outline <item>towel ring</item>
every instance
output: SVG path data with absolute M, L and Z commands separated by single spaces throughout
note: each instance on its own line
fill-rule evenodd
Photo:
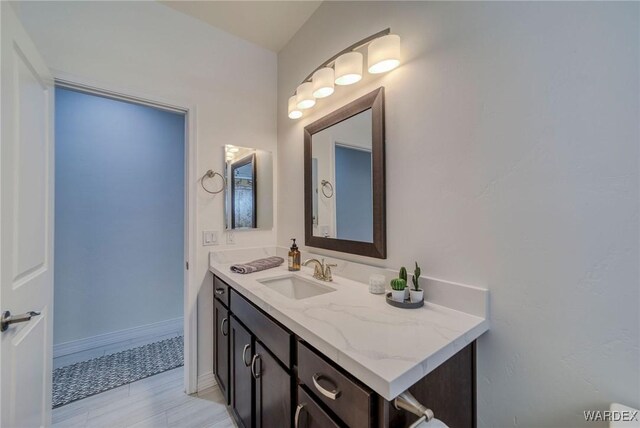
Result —
M 207 193 L 212 194 L 217 194 L 223 191 L 226 187 L 226 180 L 223 175 L 217 172 L 211 171 L 213 170 L 209 170 L 201 177 L 200 182 L 202 187 Z M 207 189 L 204 183 L 204 179 L 207 178 L 213 178 L 217 175 L 218 177 L 219 175 L 222 180 L 222 186 L 220 190 L 214 191 Z
M 323 194 L 326 198 L 330 198 L 333 196 L 334 192 L 333 186 L 332 185 L 329 181 L 325 180 L 322 180 L 321 183 L 321 189 Z M 329 196 L 325 191 L 325 187 L 329 187 L 330 191 L 331 194 Z

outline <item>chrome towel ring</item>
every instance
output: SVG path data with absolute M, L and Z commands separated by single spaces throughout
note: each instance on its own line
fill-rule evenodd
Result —
M 202 187 L 207 193 L 212 194 L 217 194 L 223 191 L 226 187 L 226 181 L 225 177 L 221 174 L 212 170 L 209 170 L 201 177 L 200 182 Z M 222 181 L 222 185 L 220 189 L 216 191 L 212 191 L 208 189 L 207 188 L 204 183 L 204 179 L 207 178 L 214 178 L 216 175 L 220 177 Z
M 333 186 L 332 185 L 329 181 L 325 180 L 322 180 L 321 183 L 321 187 L 323 195 L 327 198 L 331 198 L 333 196 L 334 192 Z M 329 188 L 330 192 L 330 195 L 327 195 L 326 188 Z

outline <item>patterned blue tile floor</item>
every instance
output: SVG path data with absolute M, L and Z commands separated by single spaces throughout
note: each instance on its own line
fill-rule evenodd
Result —
M 151 376 L 179 367 L 183 365 L 183 336 L 179 336 L 148 344 L 116 353 L 58 368 L 53 371 L 53 409 L 72 402 Z

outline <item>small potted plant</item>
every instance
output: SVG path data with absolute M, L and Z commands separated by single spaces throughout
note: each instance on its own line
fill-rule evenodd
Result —
M 392 295 L 392 300 L 399 302 L 404 302 L 405 298 L 406 280 L 400 278 L 396 278 L 392 280 L 390 284 L 392 289 L 391 293 Z
M 413 287 L 410 291 L 410 300 L 413 304 L 424 300 L 424 290 L 420 289 L 419 279 L 421 272 L 421 270 L 416 261 L 415 263 L 415 268 L 414 273 L 412 279 Z
M 408 284 L 408 277 L 406 268 L 404 266 L 400 269 L 398 278 L 405 280 L 405 284 Z M 408 300 L 410 298 L 409 287 L 405 287 L 404 293 L 405 291 L 404 300 Z

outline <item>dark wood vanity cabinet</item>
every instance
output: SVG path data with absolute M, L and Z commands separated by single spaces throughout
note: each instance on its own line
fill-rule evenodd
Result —
M 229 404 L 229 376 L 230 372 L 229 361 L 229 311 L 218 299 L 214 299 L 214 372 L 218 384 L 227 404 Z
M 285 428 L 293 426 L 293 414 L 295 375 L 292 364 L 293 334 L 250 303 L 218 278 L 214 278 L 215 295 L 214 304 L 214 323 L 215 331 L 214 368 L 216 377 L 237 424 L 244 428 L 266 428 L 279 427 Z
M 253 428 L 253 379 L 251 369 L 251 361 L 253 357 L 254 339 L 250 332 L 233 316 L 231 318 L 230 330 L 231 376 L 231 384 L 230 382 L 231 398 L 230 405 L 237 422 L 239 426 L 246 428 Z
M 392 428 L 405 428 L 418 418 L 405 411 L 396 409 L 392 402 L 387 401 L 247 300 L 218 278 L 214 278 L 215 295 L 214 308 L 214 369 L 217 380 L 238 425 L 244 428 Z M 436 416 L 453 428 L 471 428 L 475 426 L 475 343 L 460 351 L 410 388 L 410 392 L 421 402 L 433 410 Z
M 291 426 L 292 404 L 292 376 L 283 368 L 275 357 L 261 344 L 257 341 L 253 366 L 255 381 L 255 428 L 287 427 Z

